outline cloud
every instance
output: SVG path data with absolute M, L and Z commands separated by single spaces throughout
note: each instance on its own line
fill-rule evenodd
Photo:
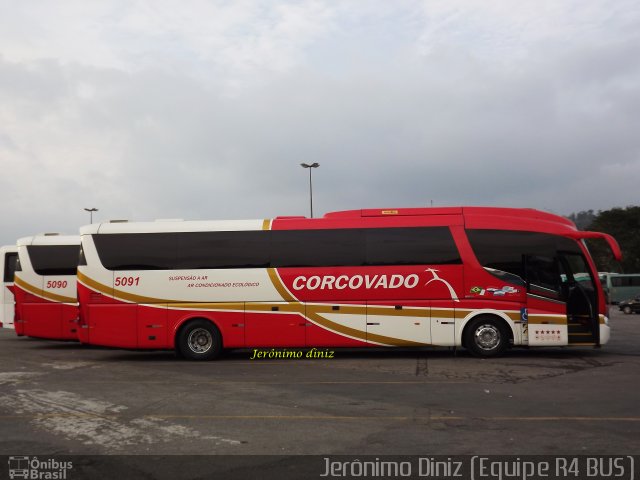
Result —
M 637 203 L 635 182 L 640 170 L 640 70 L 635 60 L 640 52 L 640 8 L 632 2 L 519 2 L 493 1 L 325 2 L 190 2 L 64 2 L 52 23 L 54 5 L 20 1 L 0 18 L 0 142 L 2 243 L 13 243 L 16 237 L 47 230 L 74 231 L 88 220 L 84 207 L 99 207 L 96 219 L 211 218 L 257 218 L 308 213 L 308 174 L 298 163 L 319 162 L 321 167 L 313 171 L 315 213 L 365 207 L 480 204 L 536 207 L 563 213 Z

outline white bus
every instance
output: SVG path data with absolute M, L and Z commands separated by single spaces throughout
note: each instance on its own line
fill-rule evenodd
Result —
M 18 259 L 15 272 L 14 287 L 16 306 L 15 330 L 18 336 L 66 340 L 77 340 L 77 321 L 78 312 L 76 276 L 80 245 L 80 237 L 55 234 L 42 234 L 18 239 Z
M 14 314 L 15 302 L 13 289 L 14 287 L 14 275 L 18 253 L 15 245 L 10 246 L 4 246 L 0 247 L 0 271 L 3 275 L 2 286 L 0 293 L 0 299 L 2 306 L 0 312 L 0 327 L 9 328 L 13 328 L 14 324 Z

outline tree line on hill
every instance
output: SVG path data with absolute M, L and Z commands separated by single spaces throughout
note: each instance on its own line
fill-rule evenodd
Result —
M 606 243 L 601 240 L 587 240 L 587 244 L 599 271 L 627 273 L 640 273 L 640 206 L 629 206 L 624 208 L 614 208 L 609 210 L 596 212 L 590 210 L 573 213 L 567 217 L 573 221 L 580 230 L 598 231 L 610 234 L 617 240 L 622 250 L 623 259 L 620 264 L 614 259 Z

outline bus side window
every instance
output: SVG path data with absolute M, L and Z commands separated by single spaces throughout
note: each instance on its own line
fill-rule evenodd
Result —
M 3 281 L 7 283 L 12 283 L 14 280 L 14 276 L 16 269 L 17 257 L 18 257 L 17 253 L 6 253 L 5 256 L 4 275 Z
M 561 296 L 560 287 L 561 277 L 556 259 L 549 257 L 534 255 L 524 255 L 525 272 L 527 285 L 527 289 L 530 293 L 558 300 Z

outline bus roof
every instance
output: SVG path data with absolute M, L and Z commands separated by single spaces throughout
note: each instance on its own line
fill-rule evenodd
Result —
M 4 246 L 0 246 L 0 254 L 2 253 L 6 253 L 17 252 L 17 245 L 6 245 Z
M 17 246 L 26 246 L 57 245 L 80 245 L 80 235 L 69 235 L 47 234 L 38 234 L 31 236 L 21 238 L 17 240 Z
M 509 217 L 524 218 L 539 220 L 549 221 L 570 226 L 575 228 L 575 224 L 570 220 L 564 217 L 550 213 L 528 208 L 484 207 L 424 207 L 422 208 L 396 208 L 372 209 L 352 210 L 327 213 L 323 218 L 346 218 L 369 217 L 410 216 L 456 215 L 464 215 L 465 217 L 476 216 Z
M 177 220 L 175 221 L 127 222 L 92 224 L 81 227 L 80 231 L 80 235 L 123 233 L 143 233 L 166 232 L 188 232 L 211 231 L 261 230 L 265 221 L 261 219 L 259 220 L 229 220 L 195 221 L 185 221 Z
M 322 217 L 312 219 L 300 216 L 278 216 L 273 221 L 310 226 L 326 220 L 344 221 L 368 218 L 372 220 L 375 218 L 422 217 L 459 219 L 460 224 L 464 224 L 468 228 L 488 228 L 525 230 L 529 228 L 536 231 L 546 224 L 548 228 L 559 234 L 577 231 L 574 223 L 563 217 L 533 209 L 486 207 L 440 207 L 436 208 L 395 208 L 350 210 L 327 213 Z M 165 232 L 259 230 L 263 228 L 265 220 L 219 220 L 189 221 L 168 219 L 168 220 L 144 222 L 109 222 L 87 225 L 80 229 L 80 234 L 113 233 L 140 233 Z
M 443 207 L 427 208 L 396 208 L 351 210 L 327 213 L 323 217 L 312 219 L 301 217 L 278 217 L 273 220 L 241 220 L 195 221 L 129 222 L 115 222 L 86 225 L 79 230 L 82 235 L 93 234 L 218 231 L 262 230 L 272 222 L 277 222 L 282 226 L 288 223 L 292 229 L 298 228 L 305 229 L 323 228 L 323 223 L 337 221 L 342 228 L 349 228 L 349 220 L 369 218 L 374 221 L 376 216 L 387 225 L 383 218 L 397 218 L 396 225 L 404 217 L 403 224 L 409 223 L 418 225 L 422 223 L 417 217 L 429 218 L 431 221 L 425 223 L 461 225 L 469 229 L 487 229 L 525 231 L 533 231 L 564 236 L 577 240 L 588 238 L 598 238 L 606 241 L 617 260 L 621 260 L 622 256 L 618 243 L 610 235 L 598 232 L 579 231 L 571 220 L 557 215 L 533 209 L 496 207 Z

